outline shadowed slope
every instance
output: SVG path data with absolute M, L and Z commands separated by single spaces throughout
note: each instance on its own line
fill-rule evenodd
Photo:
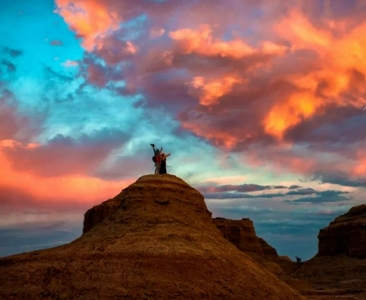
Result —
M 142 177 L 114 198 L 121 200 L 121 206 L 117 211 L 90 228 L 83 236 L 69 244 L 51 249 L 22 254 L 0 259 L 0 298 L 9 299 L 197 299 L 304 299 L 300 295 L 227 241 L 213 224 L 202 195 L 179 178 L 171 175 L 148 175 Z

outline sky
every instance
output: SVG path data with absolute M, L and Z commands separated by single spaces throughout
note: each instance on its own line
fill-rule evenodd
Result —
M 366 83 L 366 2 L 362 0 L 259 0 L 252 1 L 221 0 L 19 0 L 2 4 L 0 15 L 0 257 L 68 243 L 81 235 L 85 210 L 115 196 L 141 176 L 153 173 L 152 150 L 149 144 L 153 143 L 171 153 L 167 163 L 168 173 L 178 176 L 202 193 L 213 216 L 235 219 L 250 218 L 254 223 L 256 233 L 277 249 L 280 255 L 309 259 L 317 253 L 318 231 L 353 206 L 365 203 L 366 181 Z

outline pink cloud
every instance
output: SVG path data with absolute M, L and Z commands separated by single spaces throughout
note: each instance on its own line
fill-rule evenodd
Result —
M 238 78 L 234 76 L 227 76 L 217 79 L 209 80 L 208 82 L 202 77 L 194 77 L 191 83 L 192 88 L 195 90 L 190 93 L 194 96 L 196 90 L 199 90 L 199 101 L 201 105 L 208 106 L 212 105 L 217 104 L 218 99 L 226 94 L 230 93 L 234 84 L 238 84 L 242 83 L 242 79 Z
M 107 181 L 91 176 L 86 175 L 82 172 L 73 173 L 55 177 L 50 177 L 32 172 L 33 167 L 27 165 L 20 169 L 14 167 L 14 162 L 4 152 L 8 148 L 19 147 L 19 143 L 15 141 L 2 141 L 0 145 L 0 163 L 2 167 L 0 170 L 0 206 L 11 206 L 15 211 L 17 208 L 22 209 L 26 207 L 51 207 L 60 206 L 64 207 L 73 206 L 80 204 L 87 206 L 91 206 L 117 194 L 125 186 L 133 182 L 136 178 L 128 178 L 123 180 L 113 181 Z M 44 168 L 56 168 L 60 166 L 53 165 L 57 158 L 52 156 L 52 152 L 50 157 L 46 157 L 44 162 L 28 162 L 36 164 L 44 164 Z M 33 144 L 29 144 L 24 147 L 27 152 L 38 147 Z M 82 165 L 78 164 L 75 168 Z
M 87 69 L 88 79 L 89 82 L 96 85 L 100 87 L 103 87 L 108 81 L 105 74 L 102 66 L 98 64 L 89 64 Z
M 46 177 L 54 177 L 72 174 L 79 175 L 87 174 L 92 175 L 114 149 L 130 139 L 126 134 L 108 129 L 96 131 L 90 135 L 83 135 L 77 138 L 72 138 L 58 134 L 43 145 L 32 143 L 25 145 L 15 141 L 9 140 L 1 142 L 3 155 L 5 155 L 15 170 L 25 171 Z
M 96 50 L 97 55 L 103 58 L 107 64 L 112 65 L 112 66 L 125 60 L 131 59 L 138 51 L 139 47 L 132 42 L 123 40 L 111 36 L 107 37 L 101 41 L 98 50 Z
M 1 90 L 3 87 L 0 83 L 0 140 L 12 139 L 15 137 L 24 141 L 30 140 L 36 132 L 39 125 L 34 121 L 31 120 L 31 118 L 21 115 L 17 113 L 18 107 L 18 102 L 13 93 L 6 89 Z

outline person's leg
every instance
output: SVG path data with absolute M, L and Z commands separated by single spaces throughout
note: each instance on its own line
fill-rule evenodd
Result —
M 159 174 L 160 170 L 160 163 L 156 163 L 155 174 Z

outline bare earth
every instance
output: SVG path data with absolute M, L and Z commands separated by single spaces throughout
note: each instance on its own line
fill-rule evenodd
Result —
M 283 280 L 299 291 L 309 299 L 320 299 L 324 300 L 339 299 L 366 299 L 366 259 L 351 258 L 346 255 L 343 254 L 335 256 L 328 256 L 316 257 L 299 265 L 294 262 L 280 262 L 288 278 Z

